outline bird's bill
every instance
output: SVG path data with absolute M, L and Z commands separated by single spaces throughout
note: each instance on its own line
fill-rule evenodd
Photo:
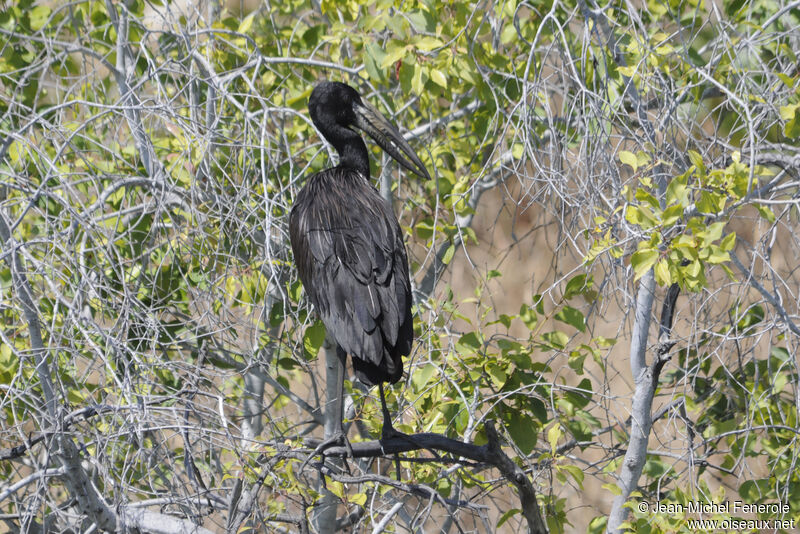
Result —
M 355 125 L 366 133 L 385 151 L 395 160 L 406 169 L 425 179 L 430 179 L 430 175 L 419 158 L 404 139 L 398 130 L 375 108 L 367 102 L 363 101 L 353 106 L 356 117 Z

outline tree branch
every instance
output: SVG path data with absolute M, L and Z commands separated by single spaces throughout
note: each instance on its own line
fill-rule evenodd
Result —
M 670 339 L 675 307 L 679 293 L 679 286 L 673 283 L 667 293 L 661 314 L 659 342 L 655 348 L 655 356 L 650 365 L 644 368 L 636 378 L 636 386 L 632 402 L 630 430 L 630 440 L 620 472 L 618 485 L 621 491 L 614 500 L 607 524 L 607 533 L 622 533 L 622 524 L 627 520 L 629 511 L 625 504 L 633 491 L 637 486 L 646 460 L 649 437 L 653 422 L 651 411 L 653 398 L 657 387 L 661 370 L 668 359 L 667 355 L 675 342 Z M 649 312 L 652 307 L 653 298 L 654 280 L 648 282 L 644 278 L 654 276 L 651 268 L 643 277 L 639 291 L 639 297 L 649 306 L 646 320 L 642 315 L 637 304 L 634 334 L 631 351 L 635 349 L 645 352 L 646 334 L 641 345 L 637 345 L 636 340 L 641 337 L 636 335 L 638 329 L 644 329 L 645 334 L 649 328 Z M 644 354 L 636 356 L 644 365 Z M 649 296 L 642 296 L 643 292 L 648 292 Z M 631 354 L 632 362 L 635 354 Z
M 437 450 L 446 452 L 460 458 L 465 458 L 483 464 L 487 464 L 498 469 L 503 477 L 515 486 L 520 500 L 522 512 L 528 524 L 529 532 L 533 534 L 546 533 L 547 529 L 541 515 L 533 483 L 519 466 L 502 451 L 499 436 L 492 421 L 486 421 L 484 426 L 488 441 L 486 445 L 480 446 L 464 442 L 433 433 L 422 433 L 351 444 L 354 458 L 373 457 L 382 457 L 420 450 Z M 348 456 L 348 449 L 342 445 L 326 449 L 325 455 L 343 458 Z

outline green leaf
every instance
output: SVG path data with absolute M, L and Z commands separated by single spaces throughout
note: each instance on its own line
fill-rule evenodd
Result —
M 777 77 L 781 80 L 788 89 L 793 89 L 795 83 L 795 79 L 783 73 L 778 72 L 777 74 L 776 72 Z
M 411 379 L 414 386 L 417 391 L 421 391 L 428 383 L 430 379 L 437 371 L 437 368 L 434 364 L 430 363 L 424 367 L 420 370 L 413 373 Z
M 496 364 L 491 362 L 486 365 L 486 370 L 492 381 L 497 389 L 501 389 L 505 384 L 507 377 L 505 370 Z
M 23 156 L 22 151 L 21 144 L 17 141 L 15 141 L 10 144 L 7 153 L 13 163 L 19 163 Z
M 643 188 L 638 188 L 635 194 L 635 198 L 650 205 L 654 209 L 658 210 L 660 207 L 658 200 L 649 192 Z
M 719 265 L 723 270 L 729 279 L 731 281 L 736 283 L 737 279 L 734 272 L 727 265 L 723 264 Z
M 512 438 L 521 451 L 526 455 L 533 451 L 538 438 L 539 424 L 526 414 L 515 410 L 511 415 L 510 419 L 507 423 L 507 428 Z
M 415 31 L 421 33 L 425 32 L 432 33 L 436 31 L 436 19 L 428 11 L 420 10 L 410 11 L 406 16 L 408 20 L 411 24 Z
M 685 208 L 689 203 L 688 177 L 688 173 L 676 177 L 668 184 L 666 192 L 666 204 L 668 205 L 679 204 Z
M 365 46 L 365 67 L 369 76 L 374 79 L 381 80 L 385 80 L 385 68 L 381 66 L 386 58 L 386 53 L 378 46 L 368 42 Z M 409 86 L 410 84 L 410 77 L 409 79 Z
M 564 306 L 555 316 L 556 319 L 572 326 L 581 332 L 585 332 L 585 319 L 583 314 L 578 310 L 569 306 Z
M 708 226 L 706 231 L 702 233 L 702 246 L 706 246 L 710 244 L 720 238 L 724 229 L 725 222 L 719 221 Z
M 510 328 L 513 319 L 514 318 L 505 314 L 500 314 L 496 320 L 488 322 L 486 326 L 500 323 L 498 324 L 503 324 L 506 328 Z
M 587 534 L 601 534 L 606 531 L 607 520 L 607 516 L 599 516 L 592 519 L 587 529 Z M 617 488 L 616 491 L 618 495 L 621 491 Z
M 762 502 L 766 499 L 774 495 L 773 484 L 769 479 L 761 479 L 757 480 L 749 480 L 742 483 L 739 487 L 739 494 L 745 502 L 752 503 Z
M 51 12 L 50 6 L 39 5 L 32 9 L 29 13 L 30 26 L 32 30 L 37 31 L 41 29 L 46 24 Z
M 318 320 L 306 329 L 303 338 L 303 344 L 306 351 L 311 358 L 315 357 L 318 353 L 325 339 L 326 331 L 324 324 Z
M 742 332 L 746 332 L 747 330 L 763 321 L 765 316 L 764 308 L 759 305 L 754 305 L 749 307 L 738 322 L 737 327 L 738 331 Z
M 659 221 L 654 215 L 651 210 L 644 205 L 628 205 L 625 211 L 625 217 L 627 221 L 638 226 L 646 230 L 658 225 Z
M 716 214 L 724 210 L 727 199 L 725 194 L 716 192 L 701 191 L 700 198 L 697 203 L 697 208 L 700 213 L 711 214 Z
M 495 527 L 498 528 L 504 524 L 509 519 L 515 515 L 522 513 L 520 509 L 513 508 L 505 512 L 499 519 Z
M 709 248 L 710 252 L 708 256 L 705 260 L 708 263 L 714 265 L 725 263 L 730 261 L 730 256 L 728 252 L 723 250 L 717 246 L 713 245 Z
M 755 206 L 760 215 L 770 223 L 775 223 L 776 219 L 775 215 L 769 207 L 756 203 Z
M 781 106 L 780 111 L 781 116 L 786 122 L 784 129 L 784 133 L 787 137 L 794 138 L 800 136 L 800 104 L 793 104 L 795 105 Z
M 725 12 L 729 17 L 734 17 L 738 11 L 742 8 L 746 1 L 747 0 L 728 0 L 723 3 Z
M 575 407 L 579 409 L 585 408 L 591 400 L 592 392 L 592 386 L 591 382 L 588 378 L 585 378 L 576 386 L 576 390 L 569 390 L 565 392 L 564 399 L 566 399 Z
M 362 13 L 358 21 L 358 27 L 366 32 L 373 33 L 382 32 L 386 27 L 386 22 L 383 17 Z M 308 46 L 313 47 L 316 43 Z
M 279 358 L 276 362 L 277 366 L 282 369 L 289 370 L 294 370 L 298 365 L 296 361 L 291 358 Z
M 528 400 L 531 413 L 541 422 L 544 423 L 548 421 L 548 414 L 546 406 L 543 401 L 539 399 L 531 396 Z
M 380 68 L 384 69 L 390 67 L 394 67 L 395 63 L 400 60 L 403 59 L 406 54 L 406 47 L 396 41 L 391 41 L 387 47 L 382 60 L 380 63 Z M 415 70 L 419 68 L 419 65 L 414 65 Z
M 679 220 L 680 220 L 683 214 L 683 205 L 677 204 L 667 208 L 663 213 L 662 218 L 662 224 L 664 228 L 670 227 L 674 224 Z
M 631 167 L 634 172 L 638 169 L 638 159 L 636 155 L 632 152 L 623 150 L 619 152 L 619 158 L 622 163 L 627 165 Z
M 656 279 L 657 283 L 662 286 L 666 286 L 671 285 L 672 282 L 668 264 L 667 261 L 662 259 L 655 264 L 654 268 L 654 272 Z
M 440 39 L 430 36 L 424 36 L 416 41 L 415 45 L 417 49 L 424 52 L 428 52 L 441 47 L 445 44 Z
M 587 274 L 579 274 L 569 280 L 565 288 L 564 295 L 564 299 L 568 300 L 578 295 L 583 294 L 586 290 L 591 288 L 593 284 L 593 280 L 591 276 L 589 276 L 587 284 Z
M 460 353 L 474 353 L 479 351 L 483 346 L 483 344 L 475 332 L 469 332 L 461 336 L 461 337 L 456 343 L 456 350 Z
M 420 239 L 427 240 L 432 237 L 434 232 L 432 220 L 428 219 L 424 219 L 416 224 L 414 228 L 417 235 Z
M 599 348 L 609 348 L 613 346 L 617 343 L 617 338 L 610 338 L 599 336 L 593 339 Z
M 577 482 L 581 489 L 583 489 L 583 483 L 585 476 L 584 472 L 579 466 L 566 464 L 564 465 L 557 465 L 557 469 L 565 471 Z
M 19 364 L 20 360 L 14 356 L 10 347 L 4 344 L 0 344 L 0 384 L 9 384 L 19 368 Z
M 793 356 L 789 352 L 785 347 L 773 347 L 770 351 L 770 356 L 776 359 L 780 362 L 784 363 L 792 361 Z
M 689 150 L 688 153 L 689 158 L 692 163 L 701 173 L 705 173 L 705 167 L 702 156 L 697 152 L 693 150 Z
M 732 232 L 726 236 L 720 243 L 720 248 L 725 251 L 730 251 L 734 248 L 736 239 L 736 232 Z
M 553 332 L 544 333 L 541 337 L 545 344 L 552 348 L 561 350 L 565 348 L 569 340 L 569 336 L 563 332 L 559 331 L 551 331 Z
M 530 307 L 526 304 L 522 304 L 520 308 L 519 316 L 520 318 L 529 330 L 534 330 L 537 326 L 539 321 L 538 316 L 535 309 Z
M 631 258 L 631 265 L 635 273 L 635 280 L 637 280 L 655 264 L 659 257 L 659 252 L 657 249 L 645 248 L 634 253 Z
M 783 372 L 774 376 L 774 380 L 772 386 L 772 394 L 776 395 L 782 392 L 789 380 L 787 373 Z
M 537 294 L 533 297 L 532 301 L 535 307 L 536 311 L 540 314 L 544 314 L 544 300 L 542 295 L 541 294 Z
M 455 244 L 451 243 L 445 253 L 442 259 L 442 263 L 445 265 L 448 265 L 452 259 L 454 255 L 456 249 Z
M 579 351 L 571 351 L 569 356 L 568 363 L 569 367 L 574 370 L 578 375 L 583 374 L 584 362 L 587 356 L 587 352 Z M 586 347 L 583 344 L 582 347 Z
M 787 120 L 794 119 L 797 109 L 800 108 L 800 104 L 793 104 L 791 105 L 781 106 L 779 111 L 782 119 Z

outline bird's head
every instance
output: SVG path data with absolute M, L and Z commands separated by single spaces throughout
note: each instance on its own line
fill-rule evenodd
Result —
M 362 99 L 355 89 L 343 83 L 325 81 L 316 85 L 311 94 L 308 105 L 311 118 L 321 133 L 331 142 L 337 126 L 347 128 L 356 127 L 368 134 L 375 142 L 403 167 L 423 178 L 430 179 L 428 172 L 418 157 L 395 127 L 374 107 Z

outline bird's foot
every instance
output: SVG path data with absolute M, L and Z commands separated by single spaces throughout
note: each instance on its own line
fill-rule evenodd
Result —
M 391 424 L 387 425 L 385 423 L 381 433 L 381 440 L 398 439 L 404 440 L 419 449 L 423 449 L 429 451 L 438 461 L 442 457 L 434 450 L 419 441 L 412 436 L 397 430 Z
M 382 428 L 381 433 L 381 440 L 387 440 L 393 438 L 408 438 L 408 435 L 404 433 L 399 431 L 392 426 L 391 423 L 385 422 Z
M 403 439 L 411 443 L 416 446 L 420 445 L 412 438 L 406 434 L 395 429 L 387 418 L 384 422 L 381 433 L 381 441 L 392 439 Z M 397 480 L 401 481 L 401 468 L 399 455 L 395 454 L 394 459 Z

